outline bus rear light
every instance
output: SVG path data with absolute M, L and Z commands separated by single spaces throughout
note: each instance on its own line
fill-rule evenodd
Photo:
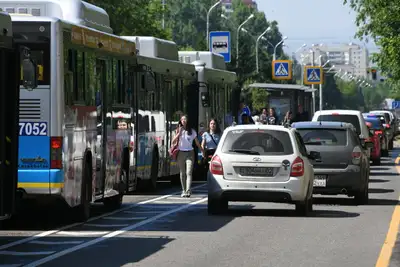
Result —
M 50 140 L 50 150 L 51 148 L 50 155 L 50 161 L 51 163 L 50 168 L 53 169 L 62 169 L 62 137 L 51 137 Z

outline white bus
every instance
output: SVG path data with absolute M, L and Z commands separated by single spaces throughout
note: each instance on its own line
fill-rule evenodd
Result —
M 173 176 L 179 173 L 176 162 L 170 158 L 168 153 L 180 116 L 187 113 L 194 104 L 193 99 L 196 99 L 196 89 L 198 88 L 196 70 L 194 65 L 179 62 L 177 45 L 173 42 L 152 37 L 124 36 L 122 38 L 135 42 L 138 50 L 137 58 L 140 84 L 134 94 L 135 107 L 137 107 L 135 120 L 134 149 L 131 155 L 137 166 L 135 177 L 130 178 L 130 184 L 135 184 L 135 179 L 154 190 L 160 178 Z M 130 191 L 135 189 L 131 185 Z
M 11 14 L 15 43 L 29 47 L 32 57 L 38 65 L 39 78 L 37 90 L 29 90 L 20 86 L 18 185 L 19 190 L 24 192 L 24 197 L 53 201 L 57 198 L 61 199 L 76 210 L 77 219 L 85 221 L 90 215 L 90 203 L 101 201 L 115 208 L 121 204 L 124 190 L 126 177 L 129 172 L 129 163 L 124 162 L 126 148 L 129 144 L 131 133 L 127 128 L 119 128 L 118 118 L 108 119 L 107 114 L 131 112 L 131 99 L 130 88 L 135 88 L 136 50 L 135 44 L 112 34 L 107 13 L 103 9 L 79 0 L 45 0 L 41 1 L 23 0 L 1 0 L 0 8 Z
M 210 119 L 214 118 L 218 120 L 222 130 L 227 127 L 232 125 L 239 104 L 234 101 L 233 91 L 238 87 L 236 73 L 227 71 L 223 56 L 211 52 L 201 51 L 180 51 L 179 53 L 180 61 L 193 64 L 196 68 L 199 86 L 197 109 L 191 110 L 190 118 L 195 118 L 200 142 L 201 140 L 201 135 L 207 130 Z M 198 161 L 199 163 L 202 157 L 200 152 L 198 152 Z

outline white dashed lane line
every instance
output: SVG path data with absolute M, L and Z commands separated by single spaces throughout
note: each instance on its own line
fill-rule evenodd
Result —
M 204 187 L 204 184 L 193 188 L 193 197 L 188 199 L 179 198 L 180 192 L 163 196 L 133 204 L 113 212 L 108 213 L 91 219 L 86 223 L 82 224 L 72 224 L 56 230 L 47 231 L 42 233 L 0 246 L 0 257 L 1 267 L 6 266 L 36 266 L 53 260 L 62 256 L 114 237 L 124 233 L 157 221 L 157 225 L 172 223 L 176 221 L 164 217 L 190 208 L 207 201 L 206 194 L 202 194 L 197 192 L 196 188 Z M 46 248 L 52 248 L 47 251 Z

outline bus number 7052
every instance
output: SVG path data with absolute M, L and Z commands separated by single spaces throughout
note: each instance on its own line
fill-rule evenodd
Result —
M 22 136 L 47 136 L 47 123 L 45 122 L 20 122 L 19 125 L 19 135 Z

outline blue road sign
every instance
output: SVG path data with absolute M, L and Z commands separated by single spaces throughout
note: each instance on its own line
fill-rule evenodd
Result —
M 272 62 L 272 78 L 276 80 L 291 80 L 292 78 L 292 62 L 289 60 L 276 60 Z
M 400 101 L 393 101 L 392 104 L 392 109 L 400 109 Z
M 323 80 L 324 76 L 323 72 L 323 68 L 319 66 L 318 67 L 314 66 L 305 66 L 304 69 L 304 84 L 308 85 L 323 84 Z
M 231 62 L 231 36 L 230 32 L 226 31 L 212 31 L 214 32 L 210 32 L 209 37 L 210 47 L 210 51 L 218 54 L 222 55 L 227 63 Z

